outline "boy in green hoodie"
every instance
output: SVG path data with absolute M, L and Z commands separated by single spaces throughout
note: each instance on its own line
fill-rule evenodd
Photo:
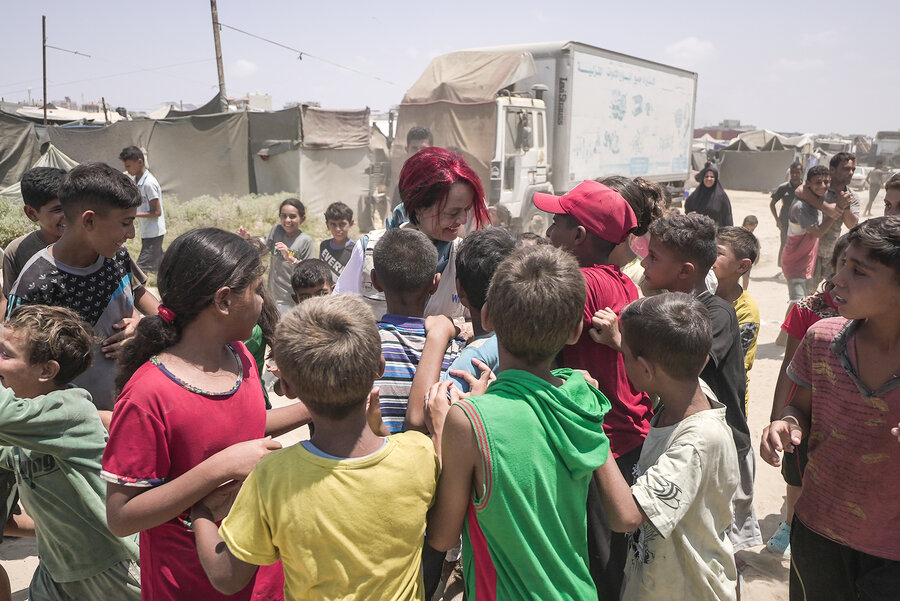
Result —
M 576 260 L 570 254 L 548 246 L 519 248 L 500 264 L 492 280 L 482 312 L 482 323 L 497 334 L 500 373 L 481 396 L 461 394 L 449 380 L 434 385 L 429 393 L 425 416 L 443 466 L 434 504 L 429 514 L 425 540 L 435 549 L 446 550 L 456 545 L 462 531 L 464 572 L 467 596 L 472 601 L 497 598 L 597 599 L 587 558 L 586 504 L 591 472 L 605 462 L 610 448 L 601 424 L 610 404 L 600 391 L 586 382 L 582 373 L 568 369 L 551 370 L 551 364 L 564 345 L 576 342 L 581 334 L 586 288 Z M 447 403 L 449 389 L 453 405 Z

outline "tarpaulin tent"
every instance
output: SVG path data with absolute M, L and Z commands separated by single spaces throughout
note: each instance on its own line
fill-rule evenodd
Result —
M 534 60 L 530 52 L 462 51 L 440 56 L 434 59 L 423 74 L 406 93 L 400 106 L 396 138 L 402 142 L 393 146 L 392 154 L 393 190 L 405 157 L 405 136 L 410 128 L 417 125 L 427 127 L 435 134 L 434 145 L 464 149 L 463 155 L 484 183 L 490 181 L 490 163 L 496 144 L 496 96 L 503 89 L 536 73 Z
M 4 113 L 0 113 L 0 187 L 11 185 L 19 181 L 26 170 L 30 168 L 40 156 L 38 139 L 32 123 Z
M 41 167 L 54 167 L 68 171 L 75 167 L 78 163 L 60 151 L 50 143 L 42 156 L 32 165 L 28 168 Z M 19 180 L 5 189 L 0 190 L 0 196 L 7 196 L 21 199 L 21 186 Z

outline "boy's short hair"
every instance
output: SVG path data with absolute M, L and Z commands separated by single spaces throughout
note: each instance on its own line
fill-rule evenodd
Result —
M 900 173 L 897 173 L 892 176 L 884 186 L 884 190 L 900 190 Z
M 353 211 L 349 206 L 342 202 L 333 202 L 326 208 L 324 215 L 327 222 L 331 220 L 338 221 L 345 220 L 349 222 L 353 220 Z
M 574 256 L 550 245 L 517 247 L 498 267 L 489 287 L 487 297 L 488 313 L 499 342 L 507 352 L 531 365 L 535 365 L 556 355 L 563 347 L 583 317 L 586 297 L 586 283 Z
M 676 253 L 681 260 L 693 263 L 699 273 L 705 275 L 715 262 L 717 257 L 716 238 L 716 223 L 708 216 L 694 213 L 687 215 L 678 214 L 668 215 L 653 222 L 649 228 L 650 234 L 662 244 Z
M 120 153 L 119 158 L 121 161 L 136 160 L 145 160 L 144 154 L 139 147 L 135 146 L 128 146 L 123 149 Z
M 744 217 L 742 224 L 745 226 L 758 226 L 758 218 L 754 215 L 751 214 Z
M 745 259 L 750 259 L 751 264 L 755 264 L 759 258 L 760 252 L 760 245 L 756 236 L 749 230 L 743 227 L 732 226 L 720 227 L 717 233 L 717 239 L 718 243 L 730 247 L 736 258 L 740 260 Z
M 510 255 L 517 245 L 512 235 L 504 228 L 493 227 L 472 232 L 465 237 L 459 247 L 456 257 L 456 276 L 459 284 L 467 297 L 472 309 L 480 310 L 484 304 L 491 280 L 499 264 Z
M 60 185 L 59 198 L 67 219 L 75 217 L 78 209 L 87 210 L 89 209 L 103 215 L 108 209 L 127 209 L 139 206 L 142 201 L 139 189 L 130 177 L 104 163 L 96 162 L 81 163 L 67 173 Z
M 839 152 L 832 156 L 829 163 L 829 168 L 833 169 L 837 169 L 840 165 L 842 163 L 846 161 L 856 161 L 856 155 L 852 153 L 848 152 Z
M 382 347 L 374 316 L 359 296 L 349 294 L 312 298 L 298 305 L 285 315 L 277 327 L 274 345 L 274 357 L 282 376 L 311 410 L 323 416 L 340 419 L 365 402 L 375 380 L 381 373 Z
M 830 177 L 830 172 L 829 168 L 822 164 L 811 167 L 807 172 L 806 181 L 811 181 L 813 177 L 818 176 L 826 176 Z
M 438 262 L 438 254 L 435 246 L 425 234 L 413 228 L 396 228 L 386 232 L 377 243 L 373 252 L 374 269 L 380 286 L 386 291 L 398 293 L 417 292 L 432 285 Z
M 867 250 L 869 257 L 893 269 L 895 273 L 895 278 L 900 284 L 900 217 L 896 216 L 876 217 L 860 223 L 847 232 L 848 245 L 857 245 Z
M 533 245 L 547 245 L 551 244 L 550 240 L 539 234 L 532 232 L 523 232 L 517 235 L 516 241 L 518 246 Z
M 60 185 L 66 174 L 64 170 L 52 167 L 34 167 L 25 172 L 20 183 L 24 204 L 38 210 L 50 201 L 59 198 Z
M 680 380 L 696 379 L 702 371 L 711 349 L 713 337 L 708 311 L 702 303 L 689 294 L 672 292 L 641 298 L 631 303 L 622 310 L 620 318 L 623 339 L 634 358 L 642 357 L 649 362 L 658 366 L 671 377 Z
M 52 360 L 59 364 L 59 371 L 54 380 L 57 385 L 66 385 L 84 372 L 91 366 L 93 359 L 93 349 L 95 338 L 91 328 L 72 309 L 42 305 L 25 305 L 14 308 L 3 327 L 25 334 L 29 364 L 43 363 Z
M 291 286 L 295 294 L 298 294 L 298 290 L 320 286 L 326 282 L 330 285 L 334 285 L 332 272 L 328 264 L 321 260 L 316 258 L 309 258 L 302 261 L 295 266 L 291 276 Z
M 430 147 L 434 144 L 432 132 L 427 127 L 421 126 L 413 126 L 408 130 L 406 138 L 407 146 L 411 145 L 413 140 L 427 140 Z

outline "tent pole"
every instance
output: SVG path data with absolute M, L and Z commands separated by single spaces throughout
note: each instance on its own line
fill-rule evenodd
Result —
M 227 112 L 227 106 L 226 91 L 220 39 L 220 29 L 217 10 L 216 0 L 210 0 L 216 59 L 218 76 L 220 103 L 220 108 L 223 112 Z
M 46 34 L 46 16 L 42 15 L 42 47 L 43 69 L 43 125 L 47 126 L 47 76 L 46 51 L 47 47 L 46 43 L 47 39 Z

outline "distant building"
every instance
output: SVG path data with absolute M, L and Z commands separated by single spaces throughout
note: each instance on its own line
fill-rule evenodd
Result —
M 700 138 L 707 134 L 714 139 L 725 141 L 732 140 L 742 133 L 749 131 L 755 131 L 757 128 L 753 125 L 741 125 L 740 120 L 732 119 L 727 119 L 715 126 L 710 126 L 694 129 L 694 138 Z

